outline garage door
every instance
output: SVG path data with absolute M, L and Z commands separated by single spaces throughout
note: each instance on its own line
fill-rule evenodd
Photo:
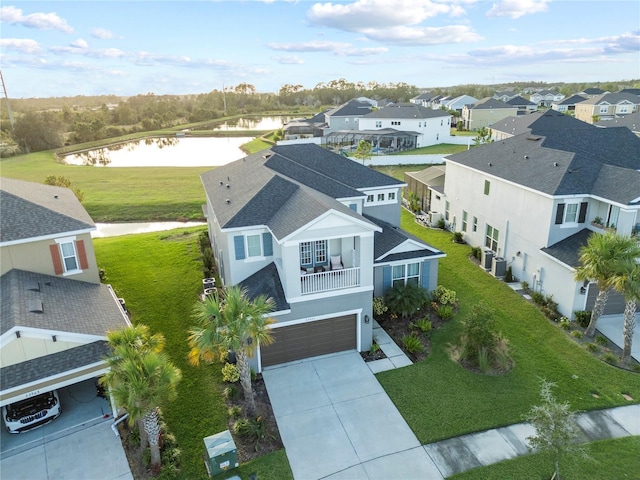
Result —
M 262 362 L 263 367 L 320 355 L 342 351 L 356 348 L 356 315 L 349 315 L 273 329 L 275 342 L 270 346 L 261 348 Z

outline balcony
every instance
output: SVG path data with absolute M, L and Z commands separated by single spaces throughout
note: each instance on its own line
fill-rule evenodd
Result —
M 348 268 L 338 270 L 333 270 L 322 272 L 312 273 L 308 273 L 300 276 L 301 280 L 301 291 L 302 295 L 319 293 L 360 286 L 360 267 Z

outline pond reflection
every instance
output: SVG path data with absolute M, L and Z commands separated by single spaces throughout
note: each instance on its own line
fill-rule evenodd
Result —
M 203 166 L 220 166 L 243 157 L 246 155 L 240 147 L 254 138 L 250 137 L 150 137 L 143 139 L 135 140 L 103 147 L 62 157 L 62 161 L 68 164 L 101 167 L 118 167 Z
M 272 116 L 270 117 L 245 117 L 229 120 L 222 123 L 216 123 L 214 122 L 194 128 L 193 130 L 214 130 L 237 131 L 255 130 L 262 131 L 276 130 L 282 128 L 285 123 L 294 117 L 284 116 Z

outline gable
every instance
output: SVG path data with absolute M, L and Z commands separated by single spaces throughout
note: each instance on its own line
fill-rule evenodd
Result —
M 300 241 L 315 240 L 321 236 L 325 238 L 340 237 L 350 235 L 360 235 L 373 232 L 380 229 L 369 221 L 344 214 L 334 210 L 330 211 L 308 223 L 283 240 L 295 242 Z
M 97 337 L 79 336 L 74 337 L 69 335 L 65 335 L 64 332 L 39 330 L 14 329 L 15 331 L 8 332 L 0 339 L 0 367 L 2 368 L 20 363 L 37 358 L 71 349 L 97 340 Z M 16 332 L 20 332 L 20 337 L 17 336 Z

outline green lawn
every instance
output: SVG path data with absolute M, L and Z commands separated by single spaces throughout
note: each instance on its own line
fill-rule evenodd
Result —
M 380 373 L 377 377 L 421 442 L 428 443 L 463 434 L 520 422 L 531 406 L 539 401 L 539 378 L 557 383 L 556 396 L 561 400 L 568 401 L 573 409 L 588 410 L 628 404 L 621 394 L 630 394 L 636 401 L 640 400 L 640 375 L 620 369 L 599 361 L 570 339 L 535 308 L 507 286 L 473 264 L 467 258 L 470 246 L 453 244 L 451 233 L 421 227 L 413 219 L 412 215 L 402 210 L 402 228 L 447 253 L 447 258 L 440 261 L 439 283 L 457 291 L 460 302 L 460 311 L 454 319 L 432 334 L 433 353 L 426 360 L 406 368 Z M 456 343 L 460 333 L 460 319 L 466 315 L 470 307 L 483 298 L 495 311 L 498 326 L 510 342 L 515 368 L 507 374 L 500 376 L 484 376 L 468 372 L 449 359 L 446 349 L 448 344 Z M 599 398 L 593 397 L 592 392 L 598 392 Z
M 124 298 L 131 315 L 132 322 L 146 324 L 155 332 L 162 332 L 166 339 L 166 351 L 174 363 L 182 370 L 183 378 L 178 389 L 178 399 L 165 408 L 164 414 L 170 429 L 175 434 L 182 453 L 182 467 L 181 478 L 191 480 L 207 478 L 202 456 L 204 452 L 203 438 L 227 429 L 226 405 L 222 397 L 223 384 L 219 366 L 202 365 L 196 368 L 187 363 L 187 333 L 192 324 L 190 317 L 192 309 L 202 288 L 202 267 L 196 241 L 203 228 L 190 228 L 164 232 L 95 239 L 94 243 L 99 267 L 105 269 L 108 283 L 112 284 L 118 295 Z M 258 479 L 274 479 L 291 478 L 290 468 L 284 452 L 277 452 L 249 463 L 242 471 L 246 473 L 258 472 Z
M 449 144 L 437 144 L 439 145 L 434 145 L 400 152 L 393 154 L 398 156 L 407 155 L 422 155 L 433 154 L 431 155 L 440 154 L 451 154 L 456 153 L 467 150 L 467 145 Z
M 563 480 L 588 480 L 637 479 L 640 471 L 640 436 L 606 440 L 588 444 L 587 450 L 592 460 L 563 460 L 560 464 L 560 473 Z M 531 480 L 535 479 L 548 480 L 552 476 L 554 468 L 553 459 L 546 454 L 536 454 L 521 457 L 489 466 L 471 470 L 448 478 L 452 480 Z

